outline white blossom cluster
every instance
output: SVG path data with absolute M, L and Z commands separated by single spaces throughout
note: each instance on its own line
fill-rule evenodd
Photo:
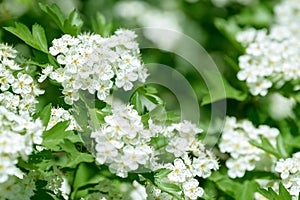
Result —
M 113 107 L 112 114 L 104 117 L 105 125 L 102 126 L 100 130 L 91 133 L 91 137 L 95 139 L 96 145 L 95 144 L 96 155 L 96 159 L 99 164 L 109 164 L 109 168 L 111 172 L 116 174 L 122 177 L 127 177 L 127 173 L 138 169 L 140 165 L 144 165 L 148 164 L 150 157 L 154 150 L 150 145 L 151 133 L 149 130 L 145 129 L 143 125 L 141 120 L 141 116 L 138 115 L 137 111 L 132 108 L 132 106 L 119 105 Z
M 243 31 L 237 34 L 237 39 L 246 49 L 246 53 L 239 57 L 239 64 L 240 70 L 237 75 L 238 79 L 246 82 L 251 94 L 265 96 L 270 88 L 273 86 L 280 88 L 285 83 L 290 81 L 299 79 L 300 75 L 300 30 L 299 22 L 300 18 L 300 2 L 296 0 L 283 1 L 283 2 L 275 7 L 275 17 L 278 21 L 268 31 L 264 29 L 260 30 L 257 30 L 253 28 Z
M 86 90 L 91 94 L 97 94 L 98 99 L 105 100 L 114 85 L 118 88 L 122 88 L 126 91 L 133 89 L 133 82 L 138 81 L 145 82 L 145 80 L 148 75 L 146 70 L 139 57 L 140 50 L 139 52 L 138 44 L 135 40 L 137 36 L 133 31 L 119 29 L 114 33 L 116 34 L 108 38 L 104 38 L 97 34 L 82 34 L 75 37 L 68 35 L 64 35 L 60 38 L 52 40 L 53 46 L 49 47 L 49 52 L 57 58 L 57 62 L 63 67 L 55 69 L 51 66 L 46 67 L 42 72 L 44 73 L 38 81 L 43 82 L 48 75 L 52 79 L 62 84 L 63 88 L 64 99 L 66 103 L 72 105 L 73 101 L 77 101 L 79 98 L 78 90 Z
M 165 151 L 172 154 L 175 158 L 174 162 L 161 165 L 157 164 L 152 164 L 157 168 L 166 168 L 172 170 L 168 175 L 166 181 L 178 185 L 182 190 L 184 196 L 190 199 L 196 199 L 199 197 L 203 196 L 204 192 L 203 188 L 199 186 L 199 183 L 196 177 L 207 178 L 212 174 L 212 170 L 217 170 L 219 167 L 217 160 L 211 151 L 205 149 L 204 145 L 201 141 L 197 139 L 197 134 L 201 133 L 203 130 L 199 129 L 196 125 L 188 121 L 184 121 L 179 123 L 172 124 L 168 126 L 162 127 L 157 126 L 153 125 L 150 120 L 149 126 L 152 131 L 162 135 L 167 139 L 167 144 L 165 148 Z M 154 152 L 159 155 L 161 152 Z M 164 195 L 162 192 L 158 194 Z
M 35 110 L 35 105 L 37 102 L 35 97 L 44 93 L 44 91 L 38 88 L 37 84 L 32 77 L 24 72 L 25 70 L 14 60 L 17 56 L 17 51 L 10 46 L 1 43 L 0 46 L 0 101 L 2 106 L 11 111 L 17 114 L 24 115 L 28 115 Z
M 11 47 L 0 43 L 0 184 L 8 180 L 9 176 L 15 175 L 22 178 L 22 173 L 16 166 L 19 157 L 26 160 L 33 150 L 33 144 L 42 144 L 42 135 L 44 128 L 39 118 L 35 120 L 31 117 L 35 109 L 36 97 L 44 92 L 39 89 L 31 76 L 25 73 L 19 64 L 14 61 L 18 52 Z
M 222 7 L 227 5 L 231 3 L 238 3 L 242 5 L 249 5 L 256 2 L 258 0 L 212 0 L 212 2 L 215 6 Z
M 190 158 L 187 153 L 181 158 L 176 158 L 173 164 L 167 164 L 163 167 L 172 170 L 168 175 L 166 181 L 171 182 L 169 183 L 174 183 L 179 186 L 182 190 L 184 196 L 190 199 L 196 199 L 203 196 L 204 192 L 203 188 L 199 186 L 199 183 L 196 177 L 208 178 L 211 174 L 213 170 L 217 170 L 219 167 L 218 163 L 214 155 L 210 151 L 202 152 L 202 156 Z
M 282 182 L 285 187 L 291 195 L 293 199 L 294 200 L 298 199 L 299 198 L 300 190 L 300 152 L 293 154 L 292 158 L 282 159 L 281 159 L 277 162 L 275 167 L 275 171 L 279 173 L 282 180 Z
M 59 107 L 60 108 L 51 108 L 51 112 L 50 117 L 46 130 L 49 130 L 57 124 L 57 123 L 62 122 L 68 120 L 70 120 L 70 124 L 68 128 L 65 130 L 78 130 L 79 128 L 79 126 L 73 116 L 68 111 L 64 109 Z
M 260 125 L 257 129 L 249 120 L 237 121 L 235 117 L 227 117 L 226 120 L 224 129 L 221 138 L 219 145 L 220 151 L 223 153 L 230 153 L 230 158 L 226 161 L 226 165 L 229 169 L 228 172 L 228 176 L 232 178 L 243 177 L 246 171 L 252 171 L 259 163 L 263 162 L 267 162 L 267 158 L 271 159 L 270 162 L 272 163 L 275 158 L 267 156 L 266 152 L 250 144 L 249 141 L 253 140 L 260 143 L 261 141 L 260 136 L 262 136 L 269 140 L 272 145 L 276 145 L 276 138 L 279 134 L 279 130 L 275 128 L 272 128 L 266 125 Z
M 91 136 L 95 141 L 96 159 L 99 164 L 108 164 L 111 172 L 123 177 L 127 177 L 128 172 L 136 170 L 141 167 L 154 171 L 163 168 L 171 169 L 166 181 L 177 184 L 183 189 L 184 195 L 192 199 L 202 196 L 204 191 L 199 185 L 196 177 L 206 178 L 210 176 L 212 171 L 218 169 L 218 164 L 217 160 L 211 152 L 205 149 L 204 145 L 196 137 L 202 130 L 198 128 L 193 124 L 187 121 L 176 123 L 169 125 L 156 125 L 150 118 L 148 122 L 149 127 L 147 129 L 143 124 L 141 118 L 136 111 L 129 105 L 113 106 L 112 114 L 105 117 L 105 123 L 99 131 L 92 132 Z M 166 143 L 163 147 L 155 148 L 151 142 L 151 138 L 164 137 Z M 170 154 L 172 161 L 163 158 L 165 154 Z

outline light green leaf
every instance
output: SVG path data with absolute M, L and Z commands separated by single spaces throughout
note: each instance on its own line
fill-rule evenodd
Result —
M 284 142 L 284 141 L 281 135 L 279 134 L 276 139 L 276 145 L 277 149 L 282 156 L 282 158 L 288 158 L 289 156 L 286 150 L 286 148 Z
M 257 191 L 258 185 L 255 181 L 245 181 L 243 184 L 243 186 L 236 190 L 235 191 L 235 198 L 238 199 L 249 200 L 253 200 L 254 198 L 254 193 Z
M 172 183 L 157 181 L 157 179 L 155 179 L 155 185 L 161 190 L 169 194 L 178 199 L 182 199 L 181 195 L 180 195 L 177 193 L 181 191 L 181 188 L 177 185 Z
M 4 29 L 10 32 L 21 39 L 22 40 L 27 44 L 32 47 L 45 53 L 48 53 L 48 50 L 47 41 L 44 29 L 39 25 L 37 24 L 33 25 L 32 29 L 33 33 L 32 35 L 31 33 L 27 26 L 21 23 L 17 22 L 15 22 L 15 27 L 4 27 Z
M 158 179 L 162 179 L 166 177 L 172 170 L 164 168 L 156 170 L 154 177 Z
M 275 149 L 268 139 L 262 136 L 260 136 L 261 142 L 261 143 L 258 142 L 254 140 L 250 140 L 249 143 L 267 152 L 272 154 L 276 157 L 278 158 L 282 158 L 286 156 L 282 155 L 276 148 Z
M 112 23 L 107 23 L 106 19 L 105 18 L 101 13 L 97 12 L 95 17 L 92 17 L 91 19 L 91 23 L 93 31 L 94 32 L 99 34 L 105 37 L 109 35 L 111 31 L 113 26 Z
M 292 198 L 290 194 L 285 187 L 284 187 L 282 183 L 279 183 L 279 199 L 284 200 L 292 200 Z
M 53 127 L 49 130 L 44 132 L 43 137 L 43 141 L 42 145 L 47 148 L 56 151 L 61 150 L 59 144 L 65 141 L 64 140 L 64 139 L 68 139 L 72 141 L 72 142 L 76 142 L 81 141 L 80 137 L 77 135 L 72 131 L 66 131 L 66 130 L 68 127 L 70 122 L 68 121 L 62 121 L 64 122 L 60 122 Z
M 52 104 L 50 102 L 48 105 L 44 107 L 42 111 L 41 110 L 39 118 L 41 119 L 43 126 L 47 127 L 48 123 L 50 119 L 51 113 Z
M 63 25 L 64 23 L 65 17 L 60 9 L 56 4 L 52 4 L 51 6 L 47 5 L 48 4 L 39 3 L 39 6 L 41 9 L 43 11 L 51 17 L 52 19 L 61 30 L 63 29 Z
M 63 162 L 59 164 L 63 167 L 68 167 L 73 168 L 77 166 L 79 164 L 84 162 L 91 163 L 89 162 L 94 162 L 94 158 L 91 154 L 79 152 L 71 141 L 65 138 L 64 143 L 60 143 L 59 145 L 63 151 L 67 152 L 67 162 Z
M 130 101 L 131 105 L 133 105 L 136 110 L 139 114 L 142 114 L 143 112 L 144 111 L 142 102 L 140 96 L 139 92 L 135 92 L 133 96 L 131 97 Z
M 76 10 L 73 10 L 70 14 L 68 18 L 66 20 L 65 18 L 63 30 L 64 33 L 68 33 L 72 35 L 76 35 L 80 33 L 81 29 L 82 25 L 83 27 L 83 22 Z
M 45 31 L 43 27 L 37 24 L 34 24 L 32 27 L 32 32 L 33 40 L 38 44 L 40 48 L 39 50 L 40 50 L 46 53 L 48 52 L 47 37 L 46 39 Z
M 40 3 L 39 5 L 42 11 L 49 15 L 63 33 L 68 34 L 75 35 L 79 34 L 83 25 L 83 22 L 76 10 L 73 10 L 67 18 L 66 18 L 61 10 L 56 4 L 52 4 L 51 6 L 44 4 Z

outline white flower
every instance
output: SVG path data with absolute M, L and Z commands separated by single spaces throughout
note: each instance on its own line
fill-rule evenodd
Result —
M 280 159 L 278 163 L 277 161 L 275 168 L 275 171 L 281 173 L 281 178 L 284 179 L 288 178 L 288 177 L 290 174 L 290 170 L 291 170 L 293 165 L 292 161 L 294 161 L 290 158 L 286 159 L 287 160 Z
M 103 164 L 106 162 L 112 162 L 112 161 L 118 154 L 118 152 L 116 148 L 110 143 L 98 143 L 95 148 L 97 152 L 97 157 L 96 159 L 98 163 Z
M 115 83 L 118 88 L 122 88 L 122 86 L 125 91 L 131 90 L 133 86 L 133 84 L 132 82 L 136 81 L 138 78 L 138 74 L 135 72 L 129 72 L 129 73 L 122 71 L 120 71 L 117 75 L 116 83 Z
M 173 171 L 169 173 L 167 177 L 172 182 L 182 183 L 186 181 L 187 176 L 189 176 L 190 172 L 186 167 L 186 166 L 182 160 L 180 159 L 175 159 L 174 161 L 174 165 L 170 165 L 169 168 L 170 169 Z
M 48 66 L 42 70 L 42 75 L 39 77 L 38 82 L 40 82 L 40 83 L 44 81 L 53 71 L 53 66 Z
M 184 182 L 182 187 L 183 187 L 184 192 L 185 196 L 186 196 L 193 200 L 198 198 L 199 197 L 203 196 L 204 192 L 204 190 L 200 187 L 198 187 L 199 183 L 196 179 L 191 179 L 186 182 Z
M 17 76 L 17 81 L 12 84 L 12 88 L 13 92 L 17 93 L 18 94 L 29 94 L 32 90 L 30 85 L 33 81 L 32 77 L 26 74 L 18 73 Z
M 228 171 L 228 175 L 230 178 L 243 177 L 247 168 L 247 164 L 245 163 L 243 159 L 233 160 L 234 159 L 230 159 L 226 161 L 226 165 L 229 169 Z
M 185 152 L 188 146 L 188 141 L 186 139 L 178 137 L 177 137 L 173 139 L 168 143 L 168 144 L 166 148 L 166 151 L 174 154 L 175 157 L 179 157 L 183 155 Z
M 264 79 L 258 79 L 255 83 L 251 83 L 247 84 L 249 85 L 250 92 L 254 95 L 260 95 L 265 96 L 267 93 L 268 89 L 272 86 L 272 82 L 268 80 Z
M 96 88 L 98 88 L 97 92 L 97 96 L 99 100 L 105 100 L 107 96 L 108 96 L 113 85 L 113 82 L 109 80 L 105 81 L 100 82 L 98 87 Z

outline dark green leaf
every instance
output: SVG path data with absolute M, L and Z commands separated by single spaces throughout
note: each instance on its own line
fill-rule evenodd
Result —
M 160 169 L 156 171 L 154 176 L 155 178 L 162 179 L 166 177 L 172 170 L 163 168 L 161 169 Z

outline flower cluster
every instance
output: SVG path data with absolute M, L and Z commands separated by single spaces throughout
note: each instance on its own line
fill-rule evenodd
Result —
M 44 91 L 38 88 L 37 84 L 34 80 L 30 75 L 26 73 L 26 67 L 24 70 L 15 60 L 17 56 L 17 51 L 10 46 L 4 44 L 0 44 L 0 97 L 0 101 L 2 106 L 13 112 L 17 114 L 24 115 L 29 115 L 34 112 L 35 108 L 36 101 L 35 97 L 44 93 Z
M 123 177 L 127 177 L 128 172 L 136 170 L 140 167 L 153 171 L 160 169 L 169 169 L 170 172 L 165 180 L 177 185 L 183 189 L 184 195 L 192 199 L 196 198 L 203 195 L 203 191 L 195 177 L 208 178 L 211 174 L 212 170 L 218 169 L 218 163 L 212 152 L 206 150 L 201 141 L 197 139 L 197 134 L 203 131 L 196 126 L 188 121 L 166 125 L 160 125 L 154 124 L 151 118 L 148 121 L 148 129 L 143 125 L 141 116 L 129 105 L 122 105 L 113 106 L 112 114 L 104 117 L 105 123 L 98 131 L 92 132 L 91 136 L 95 141 L 96 159 L 99 164 L 108 164 L 111 172 Z M 156 140 L 165 141 L 160 144 L 156 144 Z
M 152 164 L 153 170 L 165 168 L 171 170 L 165 181 L 179 186 L 182 190 L 184 196 L 193 199 L 203 196 L 204 190 L 199 185 L 199 183 L 196 177 L 206 178 L 210 176 L 213 170 L 217 170 L 219 166 L 217 160 L 211 151 L 206 150 L 202 142 L 197 139 L 197 135 L 203 131 L 189 121 L 185 121 L 178 123 L 174 123 L 168 126 L 162 126 L 153 124 L 152 120 L 149 120 L 149 127 L 156 137 L 164 137 L 166 141 L 166 146 L 155 151 L 155 159 L 153 159 Z M 167 154 L 171 154 L 175 159 L 172 163 L 168 163 L 167 160 L 158 159 L 162 155 L 166 155 L 163 157 L 168 157 Z M 154 194 L 166 196 L 166 193 L 156 192 Z M 161 162 L 167 164 L 160 164 Z
M 104 117 L 105 125 L 103 125 L 99 131 L 92 132 L 91 136 L 96 142 L 95 148 L 96 152 L 96 159 L 99 164 L 109 164 L 109 168 L 111 172 L 116 174 L 122 177 L 127 177 L 127 173 L 138 169 L 139 165 L 146 165 L 149 161 L 150 157 L 153 152 L 153 148 L 149 145 L 151 137 L 151 132 L 145 129 L 142 123 L 141 118 L 138 114 L 137 111 L 132 108 L 132 106 L 119 105 L 113 107 L 112 114 Z
M 275 16 L 278 22 L 271 27 L 269 31 L 265 30 L 258 30 L 251 28 L 245 31 L 243 31 L 237 34 L 237 40 L 245 46 L 246 50 L 246 54 L 239 57 L 239 65 L 241 69 L 237 75 L 238 79 L 246 82 L 251 93 L 256 96 L 257 95 L 265 96 L 273 85 L 278 88 L 282 86 L 286 82 L 299 79 L 300 75 L 300 61 L 299 57 L 300 53 L 299 48 L 300 50 L 300 33 L 299 31 L 300 27 L 299 23 L 300 16 L 299 14 L 295 16 L 294 13 L 300 13 L 300 2 L 296 0 L 290 0 L 278 5 L 275 9 Z
M 294 154 L 292 158 L 282 159 L 281 159 L 277 162 L 275 167 L 275 171 L 279 173 L 283 184 L 295 200 L 299 198 L 300 190 L 300 152 Z
M 263 160 L 265 163 L 269 159 L 271 163 L 275 158 L 267 156 L 267 153 L 250 144 L 249 141 L 253 140 L 257 142 L 261 142 L 260 136 L 262 136 L 269 140 L 272 145 L 276 144 L 276 138 L 279 134 L 279 130 L 275 128 L 271 128 L 266 125 L 261 125 L 257 128 L 253 126 L 253 124 L 249 120 L 237 121 L 235 117 L 227 117 L 224 128 L 219 145 L 220 151 L 223 153 L 229 153 L 231 157 L 226 161 L 226 165 L 229 169 L 228 172 L 228 176 L 232 178 L 243 177 L 246 171 L 250 171 L 254 169 L 259 162 Z
M 68 128 L 65 130 L 78 130 L 79 128 L 79 126 L 72 115 L 66 110 L 62 108 L 52 108 L 50 117 L 46 130 L 49 130 L 57 124 L 57 123 L 62 122 L 68 120 L 70 120 L 70 124 Z
M 180 187 L 185 197 L 187 197 L 190 199 L 196 199 L 199 197 L 203 196 L 204 192 L 203 188 L 199 186 L 199 183 L 196 177 L 206 178 L 210 176 L 212 170 L 216 170 L 219 168 L 218 163 L 212 152 L 211 151 L 202 152 L 202 156 L 190 158 L 187 153 L 181 158 L 176 158 L 173 164 L 164 164 L 164 168 L 170 169 L 171 171 L 168 175 L 166 181 L 172 183 L 174 183 Z
M 14 62 L 18 52 L 11 47 L 0 43 L 0 184 L 8 180 L 9 176 L 14 175 L 22 178 L 22 173 L 16 166 L 19 157 L 26 160 L 33 150 L 33 144 L 42 144 L 42 135 L 44 128 L 40 120 L 38 119 L 34 120 L 32 114 L 35 109 L 36 97 L 44 92 L 39 89 L 31 76 L 25 73 L 26 72 L 18 63 Z
M 134 32 L 127 30 L 117 30 L 113 36 L 106 38 L 104 38 L 96 34 L 82 34 L 75 37 L 68 35 L 63 35 L 61 38 L 52 40 L 53 45 L 49 50 L 51 54 L 57 58 L 57 62 L 64 67 L 55 69 L 54 70 L 53 66 L 49 66 L 43 70 L 43 74 L 39 81 L 41 82 L 48 76 L 52 79 L 62 84 L 63 88 L 64 99 L 66 103 L 72 105 L 73 101 L 77 101 L 79 98 L 78 90 L 87 90 L 91 95 L 96 93 L 99 100 L 105 100 L 114 84 L 117 88 L 122 88 L 126 91 L 131 90 L 134 82 L 138 80 L 144 82 L 148 75 L 146 70 L 139 58 L 139 51 L 138 44 L 135 40 L 137 36 Z

